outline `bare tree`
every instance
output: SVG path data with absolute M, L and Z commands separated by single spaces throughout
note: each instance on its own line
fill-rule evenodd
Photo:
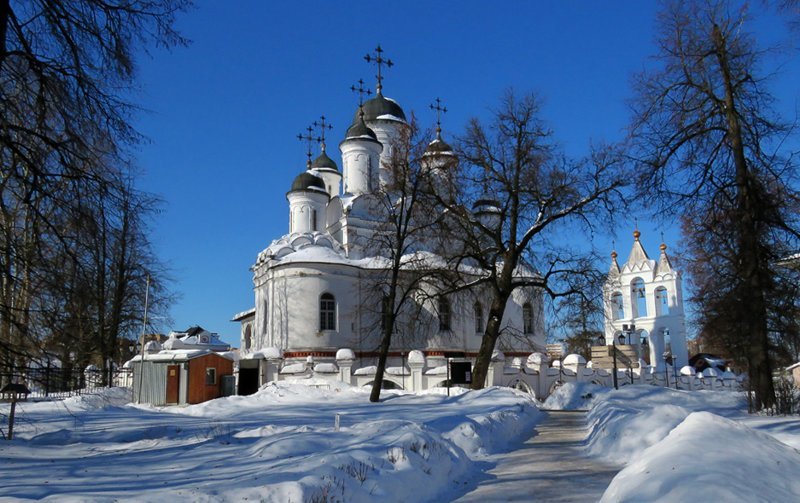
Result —
M 408 127 L 403 129 L 393 145 L 392 158 L 381 167 L 388 172 L 389 182 L 374 193 L 385 220 L 378 225 L 368 245 L 372 254 L 384 260 L 383 266 L 375 270 L 367 288 L 376 293 L 370 300 L 380 299 L 379 327 L 380 337 L 378 363 L 370 397 L 371 402 L 379 401 L 390 347 L 399 332 L 405 343 L 426 333 L 423 304 L 429 284 L 442 274 L 443 264 L 436 263 L 434 252 L 440 251 L 443 213 L 427 189 L 433 184 L 442 181 L 441 170 L 449 169 L 448 160 L 454 160 L 455 156 L 443 158 L 429 155 L 421 139 L 414 120 Z
M 783 197 L 795 200 L 797 196 L 791 186 L 796 168 L 790 159 L 780 156 L 781 143 L 788 131 L 774 115 L 765 79 L 759 76 L 765 56 L 745 29 L 748 13 L 745 8 L 736 10 L 728 1 L 668 2 L 659 18 L 659 68 L 637 77 L 632 135 L 642 197 L 660 203 L 663 212 L 678 212 L 702 219 L 723 207 L 727 212 L 730 252 L 725 263 L 729 312 L 736 313 L 740 324 L 732 329 L 743 344 L 753 395 L 752 408 L 757 410 L 773 406 L 772 365 L 769 358 L 768 298 L 775 282 L 769 265 L 774 258 L 769 243 L 797 241 L 793 219 L 779 198 L 770 197 L 778 186 Z M 705 229 L 703 225 L 693 229 L 690 221 L 687 237 L 696 240 Z
M 473 389 L 484 387 L 490 361 L 498 341 L 508 301 L 517 289 L 528 288 L 554 296 L 573 294 L 581 290 L 580 280 L 588 265 L 573 242 L 563 238 L 564 234 L 592 224 L 592 211 L 611 209 L 623 185 L 622 168 L 614 148 L 598 149 L 584 161 L 571 161 L 558 154 L 550 132 L 543 126 L 538 98 L 531 94 L 519 97 L 508 91 L 488 126 L 473 118 L 458 146 L 460 162 L 458 170 L 452 172 L 463 188 L 456 204 L 446 204 L 456 233 L 462 236 L 462 248 L 456 251 L 454 271 L 465 264 L 477 267 L 479 275 L 461 275 L 457 289 L 485 288 L 489 290 L 491 299 L 486 326 L 473 372 Z
M 118 299 L 130 293 L 110 290 L 104 282 L 87 283 L 80 275 L 87 270 L 84 251 L 76 237 L 92 225 L 105 240 L 123 227 L 108 228 L 108 214 L 102 214 L 103 209 L 120 208 L 119 202 L 137 198 L 127 180 L 132 178 L 128 148 L 140 138 L 128 122 L 135 107 L 125 100 L 133 92 L 134 52 L 151 43 L 167 45 L 184 43 L 172 27 L 178 12 L 188 7 L 188 0 L 142 0 L 124 1 L 78 0 L 27 0 L 22 2 L 0 0 L 0 196 L 0 345 L 7 365 L 29 354 L 31 344 L 42 341 L 42 333 L 54 330 L 56 326 L 42 326 L 49 308 L 77 305 L 66 294 L 94 287 L 93 295 Z M 126 250 L 100 248 L 94 259 L 108 264 L 125 259 Z M 46 288 L 65 271 L 75 271 L 67 283 Z M 93 198 L 103 198 L 102 204 L 82 204 Z M 32 333 L 32 316 L 37 316 L 37 334 Z M 76 326 L 86 326 L 86 319 L 74 318 Z M 130 206 L 131 221 L 140 218 Z M 67 284 L 75 289 L 58 294 Z M 143 242 L 139 250 L 148 249 Z M 71 267 L 57 269 L 67 263 Z

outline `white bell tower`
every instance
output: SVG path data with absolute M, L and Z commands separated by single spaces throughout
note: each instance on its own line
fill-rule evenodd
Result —
M 659 261 L 649 259 L 640 241 L 640 231 L 633 232 L 634 242 L 628 259 L 621 268 L 618 263 L 616 250 L 611 253 L 612 261 L 608 277 L 604 285 L 605 336 L 608 344 L 621 335 L 625 337 L 625 343 L 636 345 L 647 343 L 650 365 L 658 371 L 665 368 L 665 352 L 673 355 L 675 368 L 680 368 L 688 363 L 685 322 L 683 305 L 681 273 L 673 268 L 666 252 L 667 246 L 661 243 Z

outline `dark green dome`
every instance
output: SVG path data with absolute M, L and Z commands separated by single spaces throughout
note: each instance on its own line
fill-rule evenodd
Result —
M 373 121 L 380 117 L 390 120 L 400 120 L 403 122 L 407 122 L 405 114 L 399 104 L 393 100 L 385 98 L 382 94 L 379 94 L 363 103 L 364 117 L 364 121 Z M 359 110 L 357 110 L 354 117 L 353 123 L 356 124 L 359 122 Z
M 374 131 L 367 126 L 363 120 L 358 119 L 347 131 L 345 140 L 354 139 L 365 139 L 367 138 L 372 140 L 377 141 L 377 137 Z
M 291 186 L 290 192 L 299 191 L 307 191 L 307 190 L 327 192 L 324 182 L 321 178 L 308 172 L 303 172 L 295 178 Z
M 323 170 L 331 170 L 338 171 L 338 167 L 336 163 L 328 156 L 324 150 L 323 150 L 319 156 L 314 160 L 312 164 L 312 168 Z
M 452 147 L 441 139 L 437 137 L 427 146 L 425 151 L 425 155 L 454 155 Z

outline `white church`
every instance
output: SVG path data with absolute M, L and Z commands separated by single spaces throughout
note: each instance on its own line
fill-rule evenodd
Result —
M 641 355 L 655 371 L 662 371 L 665 366 L 665 355 L 674 357 L 674 368 L 681 368 L 688 363 L 681 274 L 673 268 L 667 252 L 667 244 L 661 243 L 658 260 L 650 259 L 640 241 L 640 232 L 636 229 L 633 234 L 634 241 L 627 261 L 620 268 L 616 251 L 612 251 L 610 269 L 604 287 L 605 334 L 606 344 L 611 345 L 618 341 L 625 345 L 637 346 Z
M 286 180 L 288 230 L 260 252 L 251 268 L 253 275 L 254 307 L 233 317 L 241 326 L 240 392 L 250 392 L 271 378 L 266 369 L 269 361 L 279 361 L 278 373 L 312 370 L 336 372 L 344 359 L 357 368 L 354 372 L 368 378 L 377 360 L 382 297 L 367 286 L 382 262 L 367 244 L 381 222 L 387 217 L 375 194 L 387 186 L 391 175 L 387 166 L 393 156 L 393 146 L 409 127 L 404 111 L 397 102 L 383 95 L 380 65 L 386 62 L 377 48 L 378 78 L 375 96 L 360 105 L 339 146 L 341 169 L 328 153 L 324 140 L 324 120 L 320 155 L 292 180 Z M 466 291 L 444 296 L 431 296 L 419 301 L 415 332 L 396 336 L 391 348 L 387 381 L 392 386 L 409 388 L 404 378 L 409 357 L 417 363 L 424 356 L 425 368 L 443 368 L 445 354 L 460 353 L 466 360 L 477 355 L 489 308 L 487 292 Z M 519 289 L 508 303 L 498 348 L 507 355 L 525 356 L 546 350 L 541 292 L 531 289 Z M 444 169 L 458 160 L 438 132 L 426 150 L 425 159 L 436 169 Z M 473 209 L 479 215 L 485 212 L 486 200 Z

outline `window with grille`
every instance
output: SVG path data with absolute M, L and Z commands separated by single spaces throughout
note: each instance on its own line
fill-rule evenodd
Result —
M 476 302 L 474 306 L 475 329 L 475 333 L 481 333 L 484 331 L 483 320 L 483 311 L 482 306 L 480 302 Z
M 449 331 L 451 328 L 451 309 L 450 302 L 444 297 L 440 297 L 438 301 L 439 329 L 441 331 Z
M 523 306 L 523 331 L 525 334 L 529 334 L 533 333 L 533 311 L 532 306 L 528 301 Z
M 336 330 L 336 305 L 334 295 L 325 292 L 320 298 L 320 331 L 331 330 Z

